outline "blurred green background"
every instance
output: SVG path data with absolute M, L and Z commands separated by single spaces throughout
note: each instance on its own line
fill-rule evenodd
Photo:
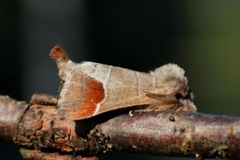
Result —
M 60 80 L 58 77 L 56 65 L 48 56 L 50 49 L 55 45 L 60 43 L 68 52 L 71 59 L 77 62 L 86 60 L 109 64 L 146 72 L 169 62 L 177 63 L 185 69 L 191 89 L 195 95 L 195 103 L 199 112 L 228 115 L 239 116 L 240 112 L 240 102 L 238 98 L 240 91 L 240 53 L 240 8 L 240 1 L 236 0 L 229 1 L 219 0 L 176 1 L 168 0 L 160 0 L 156 1 L 148 0 L 129 1 L 125 0 L 117 1 L 104 0 L 100 1 L 87 0 L 75 1 L 68 1 L 58 0 L 48 1 L 26 0 L 13 2 L 4 0 L 0 0 L 0 76 L 0 94 L 10 96 L 19 100 L 28 101 L 34 92 L 48 93 L 56 95 Z M 21 159 L 16 146 L 0 145 L 0 156 L 9 159 Z M 134 154 L 129 158 L 141 159 Z M 149 156 L 141 155 L 142 159 L 149 159 Z M 161 159 L 161 157 L 150 157 L 154 159 Z

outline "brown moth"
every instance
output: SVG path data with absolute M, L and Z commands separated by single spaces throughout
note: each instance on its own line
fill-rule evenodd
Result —
M 181 106 L 182 110 L 196 111 L 196 107 L 192 101 L 193 96 L 188 87 L 187 79 L 184 75 L 185 71 L 176 64 L 167 64 L 156 69 L 152 72 L 148 73 L 139 72 L 119 67 L 91 62 L 75 63 L 68 59 L 68 57 L 66 53 L 60 45 L 57 45 L 51 50 L 50 55 L 53 60 L 55 60 L 59 69 L 59 75 L 63 82 L 58 101 L 59 113 L 68 118 L 74 120 L 86 119 L 105 112 L 128 107 L 144 105 L 154 106 L 157 110 L 164 111 Z

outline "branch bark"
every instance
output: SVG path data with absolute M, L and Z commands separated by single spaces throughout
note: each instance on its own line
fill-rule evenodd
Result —
M 18 125 L 24 113 L 28 106 L 28 104 L 22 101 L 17 101 L 7 96 L 0 96 L 0 142 L 13 143 L 17 134 L 17 131 Z
M 14 143 L 22 147 L 21 152 L 23 158 L 28 159 L 34 158 L 37 159 L 96 159 L 98 155 L 108 152 L 137 152 L 169 156 L 195 157 L 199 159 L 206 158 L 217 158 L 215 157 L 238 159 L 240 158 L 240 118 L 234 117 L 205 114 L 186 111 L 176 112 L 175 118 L 174 122 L 169 120 L 169 112 L 158 112 L 154 111 L 148 112 L 135 112 L 132 117 L 127 113 L 119 115 L 109 119 L 105 116 L 113 113 L 107 113 L 99 117 L 75 122 L 65 118 L 58 114 L 57 106 L 50 104 L 34 104 L 30 105 L 22 102 L 19 102 L 3 95 L 0 99 L 0 138 L 1 142 Z M 104 117 L 106 118 L 100 121 Z

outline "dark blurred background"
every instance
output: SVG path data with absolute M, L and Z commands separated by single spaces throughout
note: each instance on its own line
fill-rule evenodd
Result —
M 90 0 L 69 1 L 57 0 L 47 1 L 31 0 L 14 1 L 0 0 L 0 94 L 10 96 L 16 99 L 28 101 L 34 92 L 48 93 L 56 95 L 60 81 L 56 65 L 49 57 L 49 51 L 57 44 L 61 44 L 69 54 L 70 58 L 76 62 L 87 61 L 92 61 L 109 64 L 146 72 L 167 63 L 172 62 L 176 63 L 185 69 L 191 87 L 195 95 L 195 103 L 199 112 L 239 116 L 240 112 L 240 103 L 238 95 L 240 95 L 240 53 L 240 1 L 235 0 L 231 1 L 217 0 L 180 1 L 166 0 L 140 0 L 136 1 L 122 0 L 111 1 L 107 0 L 98 1 Z M 0 149 L 0 157 L 7 159 L 21 159 L 17 146 L 1 144 Z M 140 154 L 131 154 L 127 159 L 161 159 L 160 157 L 148 156 Z M 126 154 L 116 154 L 113 159 L 122 159 Z M 111 159 L 104 155 L 102 159 Z

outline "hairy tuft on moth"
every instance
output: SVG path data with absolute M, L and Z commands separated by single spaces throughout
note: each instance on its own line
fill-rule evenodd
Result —
M 113 110 L 130 107 L 143 105 L 147 105 L 159 111 L 165 111 L 170 109 L 174 111 L 181 107 L 182 110 L 196 111 L 196 108 L 193 102 L 193 96 L 188 86 L 188 82 L 185 76 L 185 71 L 176 64 L 167 64 L 158 68 L 154 71 L 149 73 L 145 73 L 114 66 L 91 62 L 75 63 L 68 59 L 67 55 L 63 48 L 59 45 L 57 45 L 51 50 L 50 54 L 51 58 L 56 62 L 59 69 L 59 75 L 62 80 L 63 84 L 59 95 L 58 104 L 59 113 L 71 120 L 79 120 L 89 118 L 102 113 Z

